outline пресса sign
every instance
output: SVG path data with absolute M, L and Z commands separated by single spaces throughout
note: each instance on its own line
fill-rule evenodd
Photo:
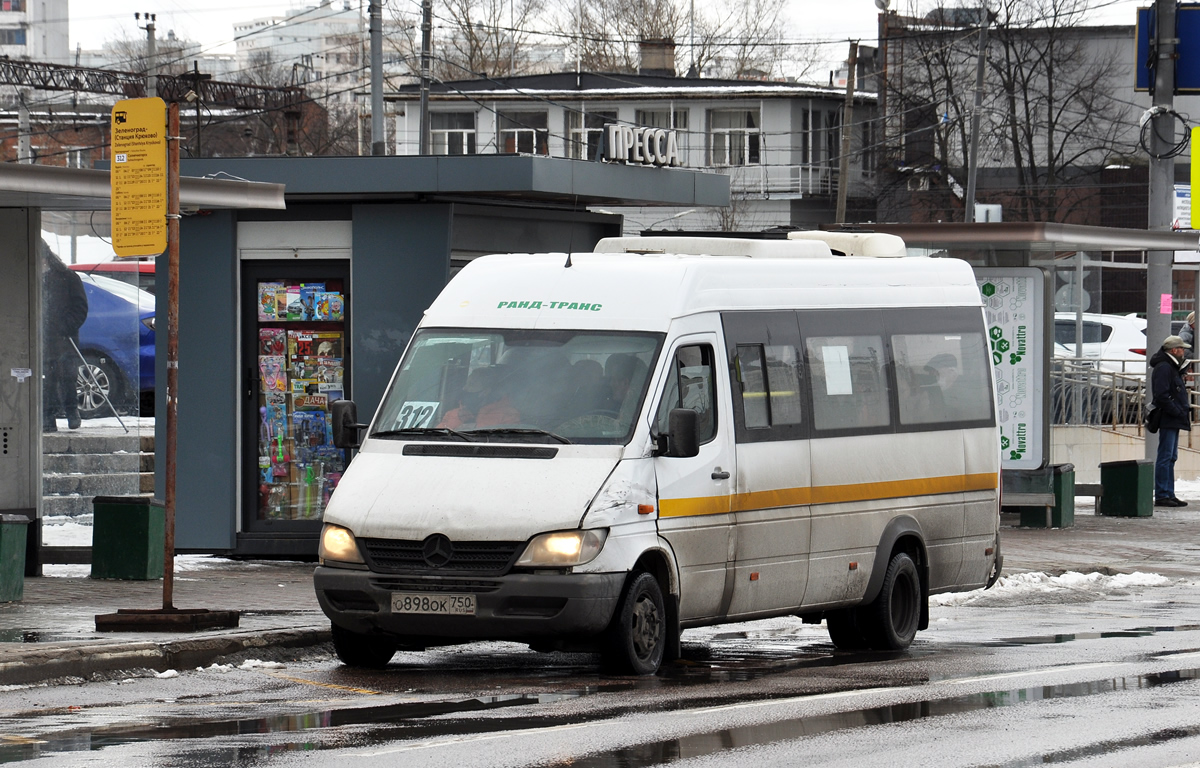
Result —
M 605 161 L 660 166 L 677 166 L 681 165 L 676 131 L 667 129 L 608 124 L 604 156 Z

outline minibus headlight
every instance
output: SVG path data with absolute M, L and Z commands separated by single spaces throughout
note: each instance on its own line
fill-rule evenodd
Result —
M 325 524 L 322 530 L 319 547 L 319 556 L 322 562 L 328 560 L 353 563 L 363 563 L 364 561 L 358 549 L 353 533 L 348 529 L 341 526 L 330 524 Z
M 548 533 L 537 536 L 529 544 L 515 565 L 519 566 L 548 567 L 563 567 L 581 565 L 591 561 L 599 555 L 607 536 L 607 529 L 589 529 Z

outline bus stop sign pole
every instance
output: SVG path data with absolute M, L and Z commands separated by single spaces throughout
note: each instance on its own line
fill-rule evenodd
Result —
M 178 311 L 180 209 L 179 188 L 179 153 L 180 129 L 179 106 L 173 102 L 167 106 L 167 173 L 166 252 L 168 260 L 167 321 L 167 354 L 165 506 L 163 600 L 162 609 L 122 609 L 113 614 L 96 615 L 96 626 L 98 631 L 119 631 L 194 630 L 238 626 L 239 613 L 235 611 L 175 608 L 173 602 L 174 544 L 176 496 L 176 458 L 178 379 Z

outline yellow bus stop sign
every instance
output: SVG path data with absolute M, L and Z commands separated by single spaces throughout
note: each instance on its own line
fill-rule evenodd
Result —
M 1190 172 L 1191 200 L 1194 207 L 1192 211 L 1190 229 L 1200 229 L 1200 204 L 1196 204 L 1197 194 L 1200 190 L 1200 142 L 1200 127 L 1192 127 L 1190 141 L 1190 155 L 1191 165 Z
M 120 101 L 113 107 L 111 118 L 112 154 L 111 175 L 112 247 L 118 257 L 161 255 L 167 248 L 167 178 L 168 172 L 165 103 L 161 98 L 143 98 Z

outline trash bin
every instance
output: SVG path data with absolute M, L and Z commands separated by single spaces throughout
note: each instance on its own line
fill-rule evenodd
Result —
M 1105 462 L 1100 464 L 1102 495 L 1099 501 L 1099 513 L 1106 516 L 1149 517 L 1153 516 L 1154 472 L 1154 461 L 1149 459 Z
M 138 496 L 96 497 L 93 502 L 93 530 L 91 578 L 99 579 L 152 580 L 163 576 L 165 534 L 165 505 L 161 500 Z
M 23 597 L 27 527 L 30 520 L 25 515 L 3 514 L 0 518 L 0 602 L 20 601 Z
M 1056 528 L 1074 527 L 1074 465 L 1068 463 L 1048 466 L 1040 470 L 1026 471 L 1005 486 L 1005 491 L 1028 493 L 1054 493 L 1055 503 L 1051 511 L 1051 527 Z M 1046 507 L 1029 507 L 1021 506 L 1020 511 L 1020 526 L 1025 527 L 1046 527 Z

